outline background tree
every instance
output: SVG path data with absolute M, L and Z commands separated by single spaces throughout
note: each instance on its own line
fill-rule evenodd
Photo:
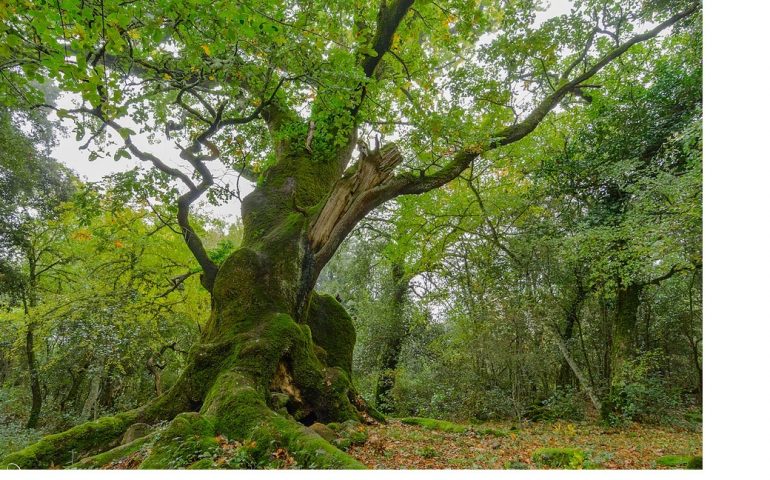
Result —
M 184 245 L 181 236 L 171 231 L 151 209 L 126 202 L 126 193 L 111 191 L 107 194 L 91 185 L 78 187 L 71 202 L 59 204 L 56 217 L 28 231 L 30 244 L 47 246 L 46 254 L 40 256 L 40 263 L 46 265 L 51 258 L 67 259 L 37 276 L 37 302 L 25 309 L 13 306 L 13 297 L 7 295 L 1 336 L 7 361 L 2 390 L 8 396 L 0 411 L 3 427 L 2 437 L 11 445 L 23 438 L 68 428 L 85 420 L 135 407 L 173 384 L 184 365 L 184 355 L 200 334 L 199 318 L 209 309 L 208 293 L 188 279 L 198 267 Z M 40 431 L 18 434 L 10 423 L 30 405 L 39 405 Z M 18 390 L 33 386 L 32 378 L 22 366 L 30 352 L 35 359 L 40 398 L 37 404 Z M 7 258 L 8 263 L 23 277 L 27 277 L 28 262 Z M 35 337 L 28 343 L 25 324 L 35 324 Z M 9 447 L 0 444 L 0 451 Z
M 26 115 L 2 107 L 0 115 L 0 192 L 6 201 L 0 208 L 0 292 L 4 293 L 10 306 L 21 303 L 25 314 L 25 352 L 30 381 L 31 403 L 29 416 L 26 424 L 27 428 L 36 428 L 39 418 L 43 395 L 40 383 L 40 374 L 34 348 L 36 323 L 28 313 L 39 303 L 41 277 L 67 261 L 52 245 L 59 234 L 55 225 L 50 222 L 57 216 L 56 206 L 73 192 L 73 175 L 48 156 L 54 135 L 52 125 L 38 112 Z M 31 130 L 29 135 L 20 130 L 18 123 L 26 123 Z

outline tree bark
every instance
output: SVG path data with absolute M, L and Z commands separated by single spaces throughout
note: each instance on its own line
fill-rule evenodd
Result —
M 81 384 L 86 377 L 87 372 L 90 365 L 91 359 L 90 354 L 79 367 L 67 369 L 71 379 L 71 385 L 67 392 L 62 398 L 59 403 L 60 413 L 65 413 L 69 404 L 75 410 L 80 391 Z
M 619 286 L 617 292 L 614 316 L 613 321 L 613 354 L 612 369 L 614 373 L 618 373 L 623 363 L 635 355 L 638 310 L 641 304 L 641 296 L 644 285 L 637 283 L 632 283 L 627 286 Z
M 23 297 L 24 311 L 27 322 L 27 327 L 25 339 L 25 351 L 30 379 L 31 405 L 29 417 L 25 428 L 32 429 L 37 427 L 42 406 L 43 398 L 38 365 L 34 348 L 34 335 L 35 321 L 30 315 L 31 311 L 37 304 L 37 256 L 33 247 L 29 247 L 26 252 L 27 260 L 29 268 L 29 275 L 27 283 L 27 291 Z
M 94 375 L 90 380 L 88 392 L 82 411 L 82 417 L 90 419 L 94 419 L 97 417 L 99 409 L 99 404 L 98 400 L 101 392 L 102 378 L 104 371 L 103 365 L 100 365 L 95 371 Z

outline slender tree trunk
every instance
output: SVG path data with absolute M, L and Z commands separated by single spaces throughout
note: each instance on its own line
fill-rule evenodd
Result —
M 692 361 L 697 374 L 697 396 L 699 401 L 702 402 L 703 394 L 703 376 L 701 354 L 699 346 L 701 341 L 700 337 L 697 333 L 695 318 L 695 310 L 694 291 L 697 279 L 699 279 L 699 272 L 694 272 L 691 278 L 688 290 L 688 312 L 686 315 L 685 330 L 685 334 L 690 350 Z
M 43 398 L 40 382 L 39 370 L 34 348 L 34 334 L 35 322 L 30 316 L 30 310 L 34 308 L 37 304 L 37 296 L 36 285 L 37 287 L 36 257 L 34 249 L 30 249 L 27 253 L 27 258 L 29 269 L 28 289 L 23 299 L 24 312 L 27 320 L 27 326 L 25 342 L 25 351 L 30 379 L 31 403 L 30 414 L 25 428 L 32 429 L 37 427 L 42 406 Z
M 163 391 L 161 377 L 163 366 L 156 361 L 154 353 L 146 362 L 146 366 L 153 378 L 155 394 L 157 398 L 162 395 Z
M 103 365 L 100 365 L 95 371 L 95 375 L 91 378 L 88 391 L 88 395 L 83 406 L 82 415 L 84 418 L 93 419 L 97 417 L 99 409 L 99 404 L 98 400 L 101 392 L 102 380 L 104 369 Z
M 61 413 L 65 413 L 69 404 L 72 403 L 72 409 L 76 408 L 76 401 L 79 396 L 81 386 L 86 376 L 91 359 L 90 357 L 85 360 L 81 366 L 76 369 L 69 369 L 69 373 L 72 381 L 71 385 L 66 394 L 59 403 Z
M 114 367 L 110 367 L 103 379 L 100 395 L 99 395 L 97 404 L 100 409 L 110 411 L 114 408 L 115 402 L 123 387 L 122 381 L 116 379 L 114 372 Z
M 3 345 L 3 347 L 0 351 L 0 387 L 4 383 L 7 376 L 11 368 L 10 360 L 6 356 L 6 345 Z
M 612 365 L 613 371 L 617 373 L 624 362 L 635 355 L 636 336 L 638 311 L 641 304 L 641 296 L 643 289 L 643 285 L 635 283 L 626 286 L 618 287 L 613 324 L 613 356 Z
M 602 351 L 602 360 L 603 388 L 605 391 L 609 391 L 613 372 L 612 365 L 613 335 L 613 331 L 612 322 L 608 310 L 607 302 L 600 300 L 600 306 L 602 331 L 604 338 L 604 343 Z
M 598 397 L 569 352 L 566 344 L 557 331 L 555 333 L 555 337 L 560 351 L 564 359 L 571 369 L 573 374 L 575 375 L 582 390 L 586 393 L 597 412 L 602 412 L 602 405 Z
M 34 348 L 34 321 L 28 321 L 26 333 L 25 350 L 30 378 L 31 402 L 30 414 L 25 428 L 32 429 L 37 427 L 42 406 L 43 399 L 39 377 L 39 373 Z
M 391 392 L 395 384 L 395 373 L 406 333 L 405 318 L 405 309 L 408 298 L 408 290 L 409 280 L 406 276 L 402 262 L 397 262 L 392 264 L 391 279 L 390 318 L 389 336 L 385 346 L 381 360 L 380 369 L 376 385 L 375 396 L 376 408 L 385 413 L 394 413 L 394 408 Z
M 607 384 L 606 397 L 603 403 L 606 407 L 602 412 L 602 416 L 606 419 L 610 415 L 612 407 L 613 385 L 616 378 L 622 371 L 623 364 L 635 356 L 638 309 L 641 304 L 641 296 L 644 286 L 636 282 L 626 286 L 617 285 L 615 308 L 610 331 L 610 365 L 607 374 Z
M 572 304 L 568 312 L 566 319 L 565 328 L 563 334 L 559 334 L 560 338 L 566 349 L 567 343 L 574 337 L 574 329 L 578 314 L 578 305 Z M 564 357 L 562 361 L 557 379 L 557 386 L 563 387 L 568 386 L 573 384 L 576 377 L 566 357 Z

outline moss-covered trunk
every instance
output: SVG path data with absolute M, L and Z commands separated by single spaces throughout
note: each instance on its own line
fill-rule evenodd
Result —
M 606 395 L 603 404 L 602 418 L 607 419 L 615 407 L 615 384 L 622 373 L 624 364 L 635 357 L 636 353 L 637 319 L 644 285 L 640 283 L 635 283 L 625 286 L 619 283 L 617 289 L 614 314 L 612 318 L 610 350 L 610 363 L 606 381 L 607 385 Z
M 637 283 L 633 283 L 627 286 L 622 286 L 618 287 L 615 309 L 613 335 L 613 374 L 618 374 L 624 362 L 632 358 L 635 354 L 638 311 L 641 304 L 641 296 L 643 289 L 643 285 Z
M 174 387 L 142 408 L 93 422 L 53 435 L 0 461 L 1 466 L 13 464 L 26 469 L 68 464 L 73 459 L 90 456 L 119 445 L 124 434 L 133 423 L 151 424 L 171 420 L 170 424 L 145 443 L 142 467 L 159 468 L 186 467 L 212 448 L 213 437 L 222 436 L 250 446 L 247 454 L 254 466 L 280 446 L 308 466 L 355 467 L 361 466 L 302 425 L 317 423 L 370 420 L 366 405 L 351 386 L 352 356 L 355 334 L 350 317 L 333 297 L 316 293 L 313 289 L 318 272 L 307 235 L 313 218 L 312 206 L 320 206 L 342 171 L 338 161 L 323 161 L 306 154 L 286 156 L 271 168 L 257 189 L 243 200 L 244 237 L 240 248 L 231 254 L 219 268 L 212 289 L 212 310 L 199 344 L 190 352 L 188 366 Z M 96 465 L 100 462 L 89 461 L 81 465 Z
M 34 322 L 29 319 L 25 339 L 25 351 L 30 379 L 31 403 L 30 414 L 25 428 L 32 429 L 37 427 L 38 422 L 42 406 L 42 391 L 39 379 L 39 373 L 34 348 Z
M 397 261 L 392 264 L 391 271 L 391 288 L 389 330 L 380 361 L 380 370 L 377 380 L 375 395 L 376 407 L 382 412 L 391 413 L 395 411 L 391 392 L 395 386 L 396 376 L 396 370 L 406 334 L 405 315 L 405 310 L 408 298 L 409 279 L 406 274 L 402 261 Z

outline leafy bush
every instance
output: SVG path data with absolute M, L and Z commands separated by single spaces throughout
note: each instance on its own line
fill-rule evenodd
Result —
M 36 441 L 43 436 L 43 432 L 39 430 L 29 429 L 24 428 L 22 424 L 0 424 L 0 459 L 6 455 L 19 450 Z
M 526 418 L 536 421 L 543 421 L 566 420 L 578 421 L 584 419 L 584 411 L 582 398 L 579 392 L 573 387 L 561 387 L 556 389 L 551 396 L 539 402 L 528 407 L 524 414 Z
M 668 386 L 661 372 L 661 368 L 664 358 L 660 351 L 651 351 L 643 354 L 625 363 L 618 378 L 612 386 L 610 393 L 603 406 L 604 410 L 603 417 L 610 425 L 621 425 L 630 421 L 635 421 L 643 423 L 670 423 L 679 413 L 678 411 L 681 405 L 680 392 Z
M 562 388 L 557 388 L 554 392 L 545 402 L 545 406 L 549 414 L 552 419 L 571 420 L 582 420 L 584 415 L 581 397 L 578 391 L 572 387 L 564 387 Z

